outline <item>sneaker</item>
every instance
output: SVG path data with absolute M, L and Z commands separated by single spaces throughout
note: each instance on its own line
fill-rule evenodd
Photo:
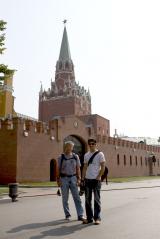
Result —
M 83 224 L 88 224 L 93 222 L 93 220 L 92 219 L 88 220 L 89 219 L 84 219 L 83 222 Z
M 71 216 L 69 215 L 64 218 L 69 221 L 71 218 Z
M 87 219 L 84 218 L 84 216 L 78 216 L 78 221 L 82 221 L 82 222 Z
M 93 224 L 98 225 L 102 222 L 98 219 L 94 221 L 96 222 Z

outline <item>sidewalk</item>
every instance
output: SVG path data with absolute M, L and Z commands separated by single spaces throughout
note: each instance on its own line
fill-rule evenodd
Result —
M 57 189 L 59 188 L 55 187 L 22 187 L 20 186 L 18 190 L 18 198 L 27 197 L 43 196 L 52 195 L 56 195 Z M 10 199 L 10 198 L 6 192 L 5 194 L 1 194 L 0 196 L 0 200 L 5 200 Z
M 103 181 L 102 186 L 102 191 L 106 191 L 123 190 L 129 190 L 136 189 L 147 188 L 160 187 L 160 179 L 155 179 L 151 180 L 137 181 L 132 182 L 118 183 L 109 183 L 107 186 Z M 59 188 L 52 186 L 54 187 L 22 187 L 20 186 L 18 191 L 19 193 L 19 194 L 18 198 L 27 197 L 45 196 L 52 195 L 57 195 L 57 189 Z M 10 199 L 8 195 L 9 194 L 3 194 L 1 195 L 0 196 L 0 200 L 6 200 Z

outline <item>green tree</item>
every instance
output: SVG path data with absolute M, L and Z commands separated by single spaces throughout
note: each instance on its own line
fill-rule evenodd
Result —
M 5 27 L 7 23 L 5 21 L 1 20 L 0 21 L 0 54 L 4 54 L 3 53 L 5 49 L 4 47 L 5 43 L 4 44 L 5 38 L 5 33 L 3 33 L 6 28 L 7 27 Z
M 3 53 L 6 48 L 4 48 L 5 42 L 4 44 L 5 39 L 5 35 L 4 30 L 7 28 L 5 27 L 6 25 L 8 23 L 2 20 L 0 20 L 0 54 L 4 54 Z M 9 69 L 7 65 L 1 64 L 0 65 L 0 73 L 3 73 L 8 75 L 13 74 L 15 70 Z M 0 80 L 3 80 L 3 78 L 4 77 L 0 76 Z

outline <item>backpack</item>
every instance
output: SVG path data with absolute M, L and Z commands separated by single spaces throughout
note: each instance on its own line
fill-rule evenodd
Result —
M 77 157 L 75 153 L 72 154 L 73 157 L 68 159 L 69 158 L 66 158 L 64 154 L 61 154 L 61 158 L 60 167 L 59 171 L 61 172 L 62 166 L 63 161 L 66 160 L 75 159 L 77 162 Z

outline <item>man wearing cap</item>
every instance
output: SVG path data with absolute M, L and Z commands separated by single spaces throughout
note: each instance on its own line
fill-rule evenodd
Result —
M 78 186 L 80 183 L 81 178 L 80 165 L 80 161 L 78 155 L 74 153 L 73 152 L 74 143 L 71 141 L 66 141 L 64 145 L 64 153 L 58 158 L 57 179 L 57 183 L 60 188 L 61 186 L 62 198 L 62 202 L 65 215 L 65 217 L 68 221 L 71 217 L 71 216 L 69 208 L 69 201 L 68 203 L 69 197 L 69 190 L 71 191 L 72 195 L 75 205 L 77 213 L 78 220 L 83 221 L 84 217 L 83 216 L 83 209 L 81 200 L 79 194 L 78 190 Z
M 84 225 L 85 224 L 92 223 L 94 219 L 96 225 L 99 225 L 101 221 L 101 215 L 100 217 L 101 209 L 100 191 L 101 187 L 101 176 L 103 175 L 105 168 L 105 159 L 104 154 L 97 149 L 96 139 L 89 139 L 88 142 L 89 150 L 84 156 L 84 165 L 82 175 L 82 185 L 84 182 L 85 186 L 85 203 L 86 213 L 87 219 L 83 220 Z M 92 191 L 94 195 L 94 211 L 93 213 L 92 204 Z

